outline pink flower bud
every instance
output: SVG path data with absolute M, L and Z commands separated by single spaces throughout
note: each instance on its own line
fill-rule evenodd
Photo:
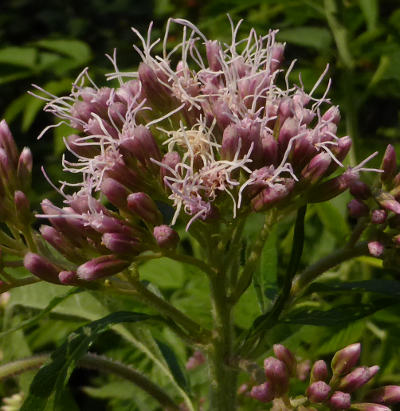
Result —
M 4 149 L 0 147 L 0 177 L 3 181 L 3 184 L 8 187 L 11 188 L 15 187 L 15 170 L 11 162 L 11 158 L 9 157 L 7 153 Z
M 18 184 L 21 189 L 25 191 L 29 189 L 31 184 L 32 169 L 33 163 L 32 154 L 30 148 L 24 147 L 19 157 L 17 168 L 17 172 Z
M 228 125 L 225 129 L 223 133 L 221 152 L 221 159 L 226 160 L 232 161 L 235 156 L 238 150 L 239 146 L 238 147 L 239 141 L 238 130 L 236 125 Z
M 278 145 L 276 141 L 271 134 L 267 134 L 262 137 L 261 141 L 263 156 L 263 162 L 266 166 L 271 165 L 277 166 L 278 156 Z
M 81 279 L 88 281 L 92 281 L 104 277 L 111 276 L 118 273 L 122 271 L 129 266 L 129 262 L 121 259 L 113 255 L 105 255 L 93 259 L 79 266 L 77 270 L 77 276 Z
M 317 381 L 313 383 L 307 388 L 307 395 L 310 401 L 316 403 L 321 403 L 325 401 L 329 398 L 329 394 L 331 390 L 331 388 L 328 384 L 323 381 Z
M 119 208 L 123 210 L 127 208 L 127 198 L 130 193 L 130 191 L 124 186 L 117 181 L 111 178 L 107 178 L 102 181 L 101 187 L 102 192 L 112 204 Z
M 341 138 L 338 141 L 338 145 L 336 148 L 332 146 L 332 151 L 336 157 L 339 161 L 343 161 L 349 152 L 350 150 L 352 145 L 352 141 L 350 137 L 346 136 Z
M 271 53 L 271 58 L 270 69 L 271 73 L 275 71 L 279 68 L 282 63 L 284 59 L 284 53 L 285 45 L 281 43 L 275 43 L 272 48 Z
M 110 250 L 115 254 L 128 255 L 135 255 L 139 252 L 140 248 L 140 243 L 138 239 L 119 233 L 105 233 L 102 237 L 102 243 Z
M 123 234 L 130 235 L 134 235 L 135 233 L 133 229 L 121 220 L 116 218 L 104 215 L 99 215 L 94 219 L 92 220 L 90 224 L 93 229 L 102 234 L 110 232 Z
M 292 138 L 298 134 L 299 130 L 299 126 L 298 122 L 299 121 L 294 118 L 290 117 L 288 117 L 283 123 L 280 129 L 278 138 L 279 150 L 279 154 L 282 155 L 285 151 L 291 138 Z
M 357 218 L 368 215 L 369 211 L 369 209 L 367 205 L 361 201 L 360 201 L 356 199 L 352 199 L 347 205 L 347 208 L 350 216 L 354 218 Z
M 280 361 L 284 362 L 290 374 L 290 375 L 295 376 L 297 369 L 297 362 L 295 357 L 290 350 L 283 345 L 279 344 L 275 344 L 274 346 L 273 344 L 273 350 L 275 355 Z
M 327 170 L 332 161 L 330 155 L 325 152 L 321 152 L 314 157 L 312 159 L 306 167 L 302 170 L 301 174 L 304 179 L 311 184 L 315 184 L 318 180 L 322 178 Z
M 392 385 L 381 387 L 370 392 L 366 395 L 366 400 L 377 403 L 390 404 L 395 404 L 400 402 L 400 386 Z
M 317 360 L 314 364 L 312 368 L 310 378 L 310 382 L 312 383 L 316 381 L 326 381 L 328 376 L 328 368 L 326 362 L 322 360 Z
M 350 182 L 349 186 L 349 190 L 350 192 L 356 199 L 361 200 L 366 200 L 371 197 L 372 194 L 369 186 L 363 182 L 359 180 L 354 180 Z
M 73 135 L 68 136 L 66 140 L 66 144 L 72 153 L 88 158 L 93 158 L 97 155 L 101 153 L 98 147 L 93 145 L 89 145 L 84 141 L 80 141 L 81 137 L 75 134 L 71 134 Z
M 280 360 L 273 357 L 269 357 L 264 360 L 264 368 L 267 379 L 271 382 L 274 388 L 276 394 L 282 395 L 286 392 L 288 387 L 289 381 L 289 373 L 287 368 L 284 362 Z
M 383 173 L 381 173 L 381 181 L 385 183 L 388 183 L 395 177 L 397 169 L 396 154 L 394 147 L 390 144 L 387 147 L 382 161 L 381 168 L 383 171 Z
M 396 214 L 400 214 L 400 203 L 397 201 L 395 199 L 391 194 L 385 192 L 381 192 L 376 198 L 376 199 L 381 206 L 386 209 L 395 213 Z
M 379 366 L 374 366 L 372 367 L 358 367 L 341 379 L 339 386 L 339 390 L 346 392 L 353 392 L 359 388 L 367 383 L 370 379 L 374 377 L 379 370 Z
M 167 225 L 162 225 L 154 227 L 153 234 L 156 241 L 159 247 L 163 249 L 175 249 L 179 241 L 179 236 L 177 232 Z
M 380 209 L 376 209 L 375 211 L 374 209 L 371 215 L 371 222 L 374 224 L 383 224 L 386 220 L 387 216 L 387 212 L 384 210 Z
M 352 405 L 351 403 L 351 408 L 355 410 L 366 411 L 391 411 L 390 408 L 387 407 L 382 405 L 371 403 L 353 403 Z
M 311 188 L 308 195 L 309 202 L 314 203 L 322 202 L 327 201 L 337 196 L 343 192 L 348 188 L 348 183 L 347 179 L 345 175 L 341 175 L 331 179 L 320 184 L 318 184 Z
M 217 99 L 212 105 L 212 112 L 217 122 L 217 124 L 221 130 L 221 131 L 225 129 L 227 126 L 231 124 L 234 117 L 229 107 L 226 103 L 226 102 L 221 99 Z
M 32 215 L 30 209 L 30 204 L 29 200 L 25 194 L 21 191 L 15 191 L 14 194 L 14 201 L 16 212 L 17 218 L 20 223 L 26 226 L 30 225 L 32 221 Z
M 267 209 L 288 197 L 291 192 L 293 188 L 293 183 L 292 185 L 289 179 L 286 184 L 281 184 L 277 183 L 272 186 L 269 186 L 264 189 L 251 200 L 251 204 L 254 211 L 263 211 Z
M 40 226 L 40 232 L 43 238 L 52 246 L 58 251 L 62 254 L 66 256 L 72 261 L 76 262 L 77 260 L 81 262 L 81 257 L 79 257 L 73 246 L 71 244 L 64 236 L 53 227 L 44 225 Z
M 336 352 L 332 360 L 331 365 L 332 370 L 335 375 L 342 375 L 347 373 L 355 366 L 359 359 L 361 350 L 361 343 L 354 343 Z
M 143 192 L 131 193 L 127 198 L 127 205 L 129 210 L 133 213 L 138 216 L 142 219 L 150 224 L 155 225 L 161 224 L 162 220 L 162 216 L 155 203 L 146 193 Z
M 335 391 L 329 400 L 329 404 L 333 409 L 338 410 L 345 410 L 351 407 L 351 395 L 348 393 L 343 392 L 339 391 Z
M 340 112 L 338 106 L 331 106 L 322 116 L 322 120 L 329 122 L 333 122 L 334 124 L 338 125 L 340 121 Z
M 278 108 L 278 113 L 280 124 L 283 125 L 286 119 L 290 117 L 293 117 L 295 113 L 294 103 L 292 98 L 290 97 L 284 97 L 280 102 Z
M 253 386 L 250 393 L 250 397 L 251 397 L 260 401 L 264 403 L 268 403 L 274 399 L 275 395 L 271 382 L 268 381 L 258 386 Z
M 45 258 L 39 255 L 34 253 L 28 252 L 24 258 L 24 265 L 26 269 L 39 278 L 45 281 L 54 283 L 59 284 L 58 276 L 59 270 L 58 268 Z
M 206 361 L 206 359 L 204 355 L 201 351 L 198 350 L 193 353 L 193 354 L 188 360 L 186 364 L 186 368 L 187 370 L 191 370 L 196 368 L 201 365 Z
M 368 244 L 368 249 L 370 254 L 375 257 L 379 257 L 383 254 L 384 250 L 384 245 L 378 241 L 370 241 Z
M 165 154 L 162 160 L 162 164 L 166 166 L 164 167 L 160 167 L 160 174 L 163 182 L 165 182 L 165 177 L 172 177 L 174 176 L 173 171 L 175 171 L 178 164 L 181 163 L 181 159 L 180 155 L 176 152 L 172 151 Z
M 78 282 L 77 276 L 76 272 L 72 271 L 61 271 L 58 275 L 59 280 L 61 284 L 68 285 L 76 285 Z
M 6 121 L 2 120 L 0 123 L 0 145 L 5 151 L 13 167 L 16 167 L 18 163 L 18 150 L 13 137 L 9 128 Z
M 205 43 L 206 47 L 206 54 L 210 69 L 214 71 L 219 71 L 222 67 L 220 62 L 221 56 L 220 58 L 220 53 L 222 52 L 220 43 L 218 41 L 214 40 L 215 41 L 208 41 Z

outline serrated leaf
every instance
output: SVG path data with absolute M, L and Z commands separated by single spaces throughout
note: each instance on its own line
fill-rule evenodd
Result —
M 96 340 L 98 336 L 106 331 L 110 326 L 126 322 L 135 322 L 147 320 L 154 317 L 142 313 L 126 312 L 116 312 L 78 328 L 75 332 L 68 336 L 66 340 L 51 356 L 50 362 L 39 370 L 32 383 L 27 397 L 20 411 L 42 411 L 46 406 L 52 394 L 55 390 L 55 407 L 60 400 L 66 384 L 76 364 L 88 350 L 91 344 Z
M 349 323 L 368 316 L 379 310 L 398 303 L 398 301 L 393 299 L 379 299 L 367 304 L 349 304 L 336 307 L 328 310 L 324 310 L 309 308 L 302 308 L 294 310 L 281 320 L 284 322 L 294 324 L 304 324 L 320 326 L 329 326 Z
M 277 34 L 277 38 L 279 41 L 288 42 L 292 44 L 296 44 L 302 46 L 315 48 L 319 50 L 327 50 L 330 46 L 332 39 L 330 32 L 327 29 L 319 27 L 311 27 L 299 27 L 288 29 L 283 29 Z
M 174 378 L 178 385 L 188 393 L 190 392 L 190 387 L 187 379 L 180 366 L 177 358 L 173 350 L 166 344 L 160 341 L 156 340 L 156 342 Z

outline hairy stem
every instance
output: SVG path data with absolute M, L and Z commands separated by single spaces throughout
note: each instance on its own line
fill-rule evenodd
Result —
M 91 369 L 95 369 L 107 373 L 113 374 L 123 378 L 133 383 L 159 402 L 165 410 L 179 410 L 179 408 L 168 394 L 157 385 L 155 384 L 146 377 L 134 369 L 125 365 L 102 356 L 88 353 L 81 358 L 78 362 L 78 366 Z M 30 370 L 40 368 L 46 361 L 50 359 L 50 354 L 39 355 L 19 360 L 0 366 L 0 380 L 20 374 Z

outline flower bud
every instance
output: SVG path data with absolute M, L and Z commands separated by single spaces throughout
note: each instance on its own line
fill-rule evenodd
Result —
M 268 381 L 260 385 L 254 386 L 253 386 L 250 393 L 250 397 L 251 397 L 260 401 L 264 403 L 268 403 L 274 399 L 275 395 L 271 382 Z
M 81 279 L 88 281 L 96 280 L 103 277 L 110 276 L 118 273 L 122 271 L 129 266 L 129 262 L 121 259 L 113 255 L 105 255 L 93 259 L 79 266 L 77 270 L 77 276 Z
M 68 240 L 59 232 L 53 227 L 45 225 L 40 226 L 40 232 L 43 238 L 53 247 L 62 254 L 68 257 L 72 261 L 80 260 L 81 258 L 77 253 L 74 248 Z
M 172 171 L 175 171 L 178 164 L 181 163 L 181 159 L 180 154 L 174 151 L 172 151 L 165 154 L 162 160 L 162 164 L 166 166 L 164 167 L 160 167 L 160 173 L 163 183 L 166 176 L 167 177 L 173 177 L 174 175 Z
M 313 383 L 316 381 L 326 381 L 326 380 L 328 376 L 328 368 L 326 362 L 322 360 L 317 360 L 314 364 L 312 368 L 310 378 L 310 382 Z
M 262 137 L 261 141 L 263 156 L 263 161 L 264 165 L 269 166 L 267 165 L 272 165 L 276 166 L 277 165 L 278 157 L 278 145 L 276 141 L 271 134 L 267 134 Z
M 372 193 L 370 187 L 365 183 L 359 180 L 354 180 L 349 183 L 349 190 L 350 192 L 356 199 L 361 200 L 366 200 L 371 197 Z
M 388 183 L 395 177 L 397 169 L 396 154 L 394 147 L 390 144 L 387 147 L 382 161 L 381 168 L 383 171 L 383 173 L 381 173 L 381 181 L 384 183 Z
M 327 170 L 332 161 L 330 156 L 325 152 L 321 152 L 311 159 L 308 165 L 302 170 L 301 174 L 304 179 L 311 184 L 315 184 L 318 180 L 322 178 Z
M 206 361 L 206 359 L 204 355 L 201 351 L 198 350 L 193 353 L 193 354 L 188 360 L 185 367 L 187 370 L 191 370 L 196 368 L 201 365 Z
M 75 285 L 79 282 L 78 281 L 76 272 L 72 271 L 61 271 L 58 275 L 59 280 L 61 284 L 68 285 Z
M 295 112 L 294 107 L 293 99 L 290 97 L 284 97 L 280 102 L 278 108 L 278 113 L 280 124 L 283 125 L 286 119 L 290 117 L 293 117 Z
M 279 150 L 279 155 L 283 155 L 286 150 L 290 140 L 295 136 L 298 134 L 299 128 L 298 121 L 292 117 L 288 117 L 283 123 L 280 129 L 278 138 Z
M 7 153 L 4 149 L 0 147 L 0 177 L 3 181 L 4 186 L 8 187 L 11 192 L 15 185 L 15 170 Z
M 381 206 L 386 209 L 395 213 L 396 214 L 400 214 L 400 203 L 397 201 L 395 199 L 391 194 L 385 192 L 381 192 L 376 198 L 376 199 Z
M 284 362 L 291 376 L 295 376 L 297 368 L 297 363 L 296 359 L 290 350 L 285 347 L 284 345 L 278 344 L 274 344 L 273 346 L 273 350 L 275 355 L 280 361 Z
M 119 233 L 129 235 L 133 235 L 134 231 L 131 227 L 125 224 L 122 220 L 112 217 L 100 214 L 95 218 L 91 221 L 90 226 L 99 233 L 103 234 L 108 232 Z
M 6 152 L 11 164 L 16 167 L 18 163 L 18 150 L 11 132 L 8 126 L 6 121 L 3 119 L 0 123 L 0 145 Z
M 351 408 L 355 410 L 366 411 L 391 411 L 390 408 L 387 407 L 382 405 L 371 403 L 353 403 L 352 405 L 351 403 Z
M 162 225 L 154 227 L 153 232 L 154 237 L 159 247 L 163 249 L 175 249 L 179 241 L 179 236 L 177 232 L 167 225 Z
M 310 401 L 316 403 L 321 403 L 325 401 L 329 398 L 329 394 L 331 390 L 331 388 L 328 384 L 323 381 L 317 381 L 313 383 L 307 388 L 307 395 Z
M 284 394 L 287 390 L 289 382 L 289 373 L 287 368 L 284 362 L 280 360 L 273 357 L 269 357 L 264 360 L 264 370 L 267 378 L 272 384 L 276 393 L 276 394 L 280 395 Z
M 271 56 L 270 71 L 271 73 L 275 71 L 279 68 L 282 63 L 284 59 L 284 53 L 285 45 L 281 43 L 275 43 L 272 48 L 271 51 Z
M 123 210 L 127 208 L 127 198 L 130 192 L 126 187 L 121 184 L 117 181 L 111 178 L 107 178 L 102 181 L 101 187 L 102 192 L 112 204 L 119 208 Z
M 368 249 L 370 254 L 375 257 L 379 257 L 383 254 L 384 250 L 384 245 L 378 241 L 370 241 L 368 244 Z
M 387 216 L 387 212 L 384 210 L 380 209 L 376 209 L 375 211 L 374 209 L 371 215 L 371 222 L 374 224 L 383 224 L 386 220 Z
M 135 255 L 139 252 L 140 248 L 140 244 L 139 240 L 133 237 L 124 234 L 118 233 L 105 233 L 102 237 L 102 243 L 110 250 L 115 254 L 128 255 Z
M 322 120 L 329 122 L 333 122 L 334 124 L 338 125 L 340 121 L 340 112 L 338 106 L 331 106 L 322 116 Z
M 157 225 L 161 224 L 162 220 L 162 216 L 155 203 L 146 193 L 143 192 L 131 193 L 127 198 L 127 206 L 130 211 L 148 223 L 153 225 Z
M 18 184 L 22 191 L 26 191 L 30 188 L 31 184 L 32 170 L 33 163 L 32 154 L 30 148 L 24 147 L 19 157 L 17 168 L 17 174 Z
M 18 190 L 14 192 L 14 201 L 16 212 L 17 218 L 20 223 L 25 226 L 29 226 L 31 224 L 32 220 L 32 215 L 30 209 L 30 204 L 29 200 L 23 192 Z
M 374 377 L 379 370 L 379 366 L 374 366 L 370 367 L 358 367 L 341 379 L 339 386 L 339 389 L 342 391 L 351 393 L 367 383 L 370 379 Z
M 336 157 L 338 161 L 343 161 L 349 152 L 351 148 L 352 144 L 352 139 L 348 136 L 344 136 L 346 137 L 343 137 L 338 140 L 338 144 L 336 147 L 332 146 L 332 151 Z
M 81 141 L 81 137 L 75 134 L 72 134 L 66 138 L 66 144 L 72 153 L 88 158 L 93 158 L 101 153 L 98 147 L 94 145 L 88 145 L 85 141 Z
M 354 343 L 336 352 L 332 360 L 331 365 L 332 370 L 334 375 L 342 375 L 347 373 L 355 366 L 359 359 L 361 350 L 361 343 Z
M 395 404 L 400 402 L 400 386 L 392 385 L 381 387 L 370 392 L 366 395 L 366 400 L 377 403 L 390 404 Z
M 221 150 L 220 149 L 222 159 L 232 161 L 237 153 L 239 146 L 238 147 L 239 142 L 238 131 L 237 127 L 232 124 L 227 126 L 224 130 L 223 134 Z
M 308 197 L 309 202 L 314 203 L 328 201 L 333 198 L 337 196 L 343 192 L 348 188 L 348 180 L 344 174 L 337 177 L 331 179 L 320 184 L 318 184 L 311 188 L 309 192 Z
M 357 218 L 368 215 L 369 211 L 369 210 L 368 206 L 361 201 L 360 201 L 356 199 L 352 199 L 347 205 L 348 211 L 350 216 L 354 218 Z
M 293 187 L 291 184 L 281 184 L 277 183 L 272 186 L 268 186 L 259 193 L 251 200 L 251 204 L 254 211 L 258 212 L 263 211 L 276 204 L 280 201 L 284 199 L 290 194 Z
M 206 54 L 210 69 L 214 71 L 218 71 L 222 69 L 222 67 L 220 61 L 221 46 L 219 42 L 215 40 L 213 41 L 208 41 L 205 43 L 206 47 Z
M 24 258 L 24 267 L 33 274 L 42 280 L 54 283 L 59 284 L 58 276 L 59 270 L 58 268 L 45 258 L 37 254 L 28 251 Z
M 351 395 L 348 393 L 343 392 L 339 391 L 335 391 L 329 400 L 329 404 L 333 409 L 338 410 L 345 410 L 351 407 Z

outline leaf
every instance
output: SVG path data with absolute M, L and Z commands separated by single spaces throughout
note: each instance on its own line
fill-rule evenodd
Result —
M 320 219 L 324 225 L 327 230 L 335 237 L 338 242 L 343 242 L 347 235 L 349 235 L 349 229 L 347 224 L 344 218 L 338 209 L 330 202 L 323 202 L 325 203 L 315 204 L 314 206 Z
M 306 294 L 310 294 L 316 292 L 332 293 L 339 292 L 354 292 L 363 293 L 368 292 L 395 297 L 400 295 L 400 281 L 380 279 L 369 280 L 356 282 L 327 283 L 317 282 L 311 284 L 308 288 Z
M 160 341 L 156 340 L 156 342 L 174 378 L 178 385 L 188 393 L 190 392 L 190 388 L 187 379 L 180 366 L 177 358 L 173 350 L 166 344 Z
M 0 63 L 23 67 L 32 69 L 35 69 L 36 62 L 37 58 L 37 49 L 30 47 L 8 47 L 0 49 Z
M 376 0 L 359 0 L 360 7 L 366 21 L 368 30 L 371 31 L 375 29 L 376 29 L 378 16 L 378 1 Z
M 40 47 L 44 48 L 48 50 L 54 51 L 69 57 L 76 61 L 80 64 L 84 64 L 91 59 L 91 50 L 87 44 L 78 40 L 59 39 L 55 40 L 51 39 L 44 39 L 33 43 Z
M 36 375 L 30 387 L 29 394 L 21 408 L 21 411 L 42 411 L 46 406 L 51 395 L 55 392 L 55 407 L 61 398 L 65 386 L 76 364 L 88 350 L 91 345 L 97 338 L 100 334 L 105 332 L 112 325 L 127 322 L 135 322 L 147 320 L 154 317 L 142 313 L 128 312 L 116 312 L 79 328 L 67 338 L 65 342 L 56 350 L 54 351 L 48 364 L 42 367 Z
M 6 330 L 0 333 L 0 338 L 1 338 L 20 329 L 28 327 L 34 324 L 38 321 L 44 316 L 48 313 L 52 311 L 52 309 L 58 305 L 71 296 L 82 291 L 82 290 L 76 288 L 72 288 L 66 293 L 62 295 L 54 297 L 46 307 L 42 310 L 35 316 L 21 323 L 17 326 Z
M 319 50 L 327 50 L 330 46 L 332 39 L 330 32 L 327 29 L 319 27 L 312 27 L 308 26 L 306 27 L 299 27 L 288 29 L 282 29 L 277 35 L 278 41 L 286 41 L 292 44 L 296 44 L 302 46 L 315 48 Z
M 140 271 L 141 279 L 150 281 L 156 285 L 161 288 L 170 288 L 174 289 L 182 287 L 184 283 L 185 277 L 183 266 L 182 264 L 176 261 L 172 260 L 168 258 L 159 258 L 161 259 L 151 260 L 141 265 L 139 271 Z
M 317 309 L 301 308 L 288 313 L 288 315 L 281 320 L 284 322 L 294 324 L 306 324 L 320 326 L 329 326 L 347 323 L 363 318 L 391 305 L 398 303 L 398 300 L 392 299 L 379 299 L 367 304 L 349 304 L 336 307 L 325 311 Z

